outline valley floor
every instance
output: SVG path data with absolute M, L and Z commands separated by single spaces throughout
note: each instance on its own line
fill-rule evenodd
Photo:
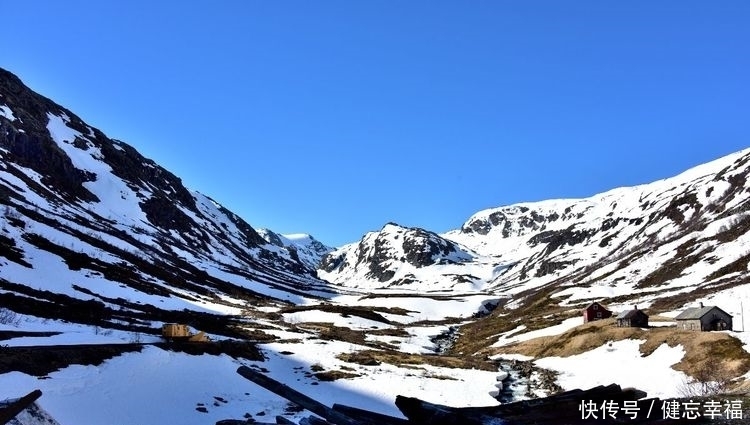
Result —
M 274 378 L 326 404 L 341 403 L 401 417 L 394 403 L 395 395 L 402 394 L 451 405 L 487 405 L 497 403 L 490 395 L 499 372 L 490 368 L 457 367 L 444 358 L 434 364 L 422 363 L 422 354 L 437 360 L 430 337 L 446 330 L 448 325 L 423 320 L 439 309 L 444 317 L 468 315 L 480 308 L 486 297 L 469 297 L 463 300 L 426 298 L 416 304 L 422 311 L 397 310 L 400 298 L 392 297 L 386 302 L 394 313 L 383 313 L 379 321 L 350 314 L 300 309 L 282 313 L 283 322 L 263 322 L 264 331 L 276 337 L 274 342 L 257 344 L 264 360 L 248 360 L 249 355 L 204 354 L 175 351 L 175 345 L 164 344 L 161 338 L 31 317 L 19 317 L 14 325 L 4 325 L 0 330 L 6 339 L 0 342 L 6 353 L 43 346 L 32 350 L 43 357 L 45 352 L 59 354 L 64 346 L 90 347 L 95 344 L 108 353 L 97 358 L 65 354 L 56 361 L 74 363 L 68 366 L 29 369 L 24 373 L 12 365 L 0 372 L 0 399 L 19 397 L 35 389 L 41 389 L 44 396 L 37 402 L 62 424 L 158 424 L 162 423 L 205 424 L 224 419 L 253 418 L 260 421 L 284 414 L 294 421 L 306 415 L 283 399 L 244 379 L 236 373 L 238 366 L 244 365 L 265 371 Z M 356 352 L 375 352 L 379 346 L 413 355 L 391 360 L 341 357 Z M 17 336 L 18 331 L 48 333 Z M 378 300 L 362 300 L 362 304 L 377 304 Z M 335 339 L 339 331 L 344 340 Z M 368 335 L 380 330 L 380 335 Z
M 516 399 L 546 395 L 538 381 L 554 376 L 561 389 L 587 388 L 614 383 L 646 391 L 650 397 L 683 397 L 688 375 L 677 366 L 689 354 L 689 345 L 665 336 L 669 328 L 656 327 L 637 335 L 623 334 L 604 322 L 582 325 L 580 318 L 569 318 L 556 325 L 533 331 L 518 329 L 495 336 L 495 363 L 478 357 L 434 354 L 438 348 L 435 336 L 463 323 L 473 322 L 488 302 L 497 303 L 497 299 L 485 294 L 425 297 L 391 293 L 364 297 L 345 295 L 322 304 L 313 302 L 298 306 L 262 307 L 266 315 L 247 319 L 247 325 L 260 327 L 275 339 L 252 344 L 253 350 L 181 349 L 179 344 L 165 344 L 159 337 L 24 316 L 0 328 L 0 352 L 17 353 L 28 347 L 48 346 L 50 353 L 61 350 L 63 346 L 116 348 L 97 358 L 56 358 L 42 349 L 33 349 L 42 361 L 53 367 L 55 361 L 72 363 L 54 367 L 26 370 L 0 361 L 0 399 L 18 397 L 39 388 L 44 394 L 38 403 L 62 424 L 209 424 L 224 419 L 250 418 L 272 422 L 275 415 L 283 415 L 295 421 L 308 415 L 281 398 L 242 378 L 236 371 L 240 365 L 252 367 L 328 405 L 345 404 L 394 416 L 401 416 L 393 401 L 398 394 L 453 406 L 484 406 L 498 404 L 490 393 L 497 390 L 498 364 L 510 365 L 513 360 L 530 360 L 536 370 L 526 378 L 510 371 L 516 382 L 510 397 Z M 739 346 L 746 355 L 750 345 L 750 334 L 743 332 L 711 333 L 712 336 L 740 340 Z M 596 331 L 598 340 L 589 338 L 586 346 L 575 338 Z M 209 346 L 220 345 L 225 338 L 215 335 Z M 644 335 L 649 332 L 657 337 L 651 342 Z M 542 376 L 544 368 L 553 372 Z

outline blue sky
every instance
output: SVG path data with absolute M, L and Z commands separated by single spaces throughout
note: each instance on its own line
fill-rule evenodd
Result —
M 645 183 L 677 174 L 690 167 L 750 146 L 750 2 L 744 1 L 396 1 L 134 1 L 126 2 L 1 0 L 0 66 L 15 73 L 34 89 L 66 107 L 111 137 L 123 140 L 179 176 L 188 187 L 212 196 L 254 225 L 285 233 L 306 232 L 333 246 L 351 242 L 391 221 L 441 232 L 459 227 L 470 215 L 482 209 L 524 201 L 588 196 L 616 187 Z

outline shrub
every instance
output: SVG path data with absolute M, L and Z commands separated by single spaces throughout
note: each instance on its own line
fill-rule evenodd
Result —
M 21 316 L 15 312 L 9 309 L 5 308 L 0 308 L 0 324 L 11 325 L 9 326 L 19 327 L 21 320 Z
M 694 376 L 684 380 L 678 388 L 680 395 L 684 397 L 704 397 L 720 395 L 727 392 L 731 383 L 731 376 L 716 366 L 718 365 L 713 361 L 707 361 L 701 369 Z

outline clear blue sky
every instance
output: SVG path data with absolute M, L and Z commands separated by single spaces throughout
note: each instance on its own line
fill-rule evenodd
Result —
M 351 242 L 391 221 L 441 232 L 458 227 L 477 210 L 524 201 L 589 196 L 611 188 L 646 183 L 750 146 L 750 1 L 722 1 L 342 1 L 20 1 L 0 0 L 0 66 L 15 73 L 34 89 L 62 104 L 110 136 L 127 142 L 183 179 L 186 186 L 210 195 L 255 225 L 284 233 L 306 232 L 333 246 Z

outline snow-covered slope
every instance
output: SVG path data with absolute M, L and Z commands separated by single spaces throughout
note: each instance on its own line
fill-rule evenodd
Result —
M 0 69 L 0 239 L 0 288 L 10 304 L 24 306 L 31 297 L 37 302 L 56 303 L 55 294 L 69 297 L 69 302 L 93 300 L 105 303 L 108 309 L 133 309 L 138 303 L 154 305 L 167 310 L 189 309 L 199 311 L 238 312 L 250 301 L 271 298 L 293 301 L 330 294 L 325 283 L 316 278 L 312 254 L 298 255 L 302 243 L 290 246 L 270 244 L 246 222 L 206 195 L 185 188 L 180 179 L 123 142 L 109 139 L 100 131 L 88 125 L 70 111 L 33 92 L 11 73 Z

